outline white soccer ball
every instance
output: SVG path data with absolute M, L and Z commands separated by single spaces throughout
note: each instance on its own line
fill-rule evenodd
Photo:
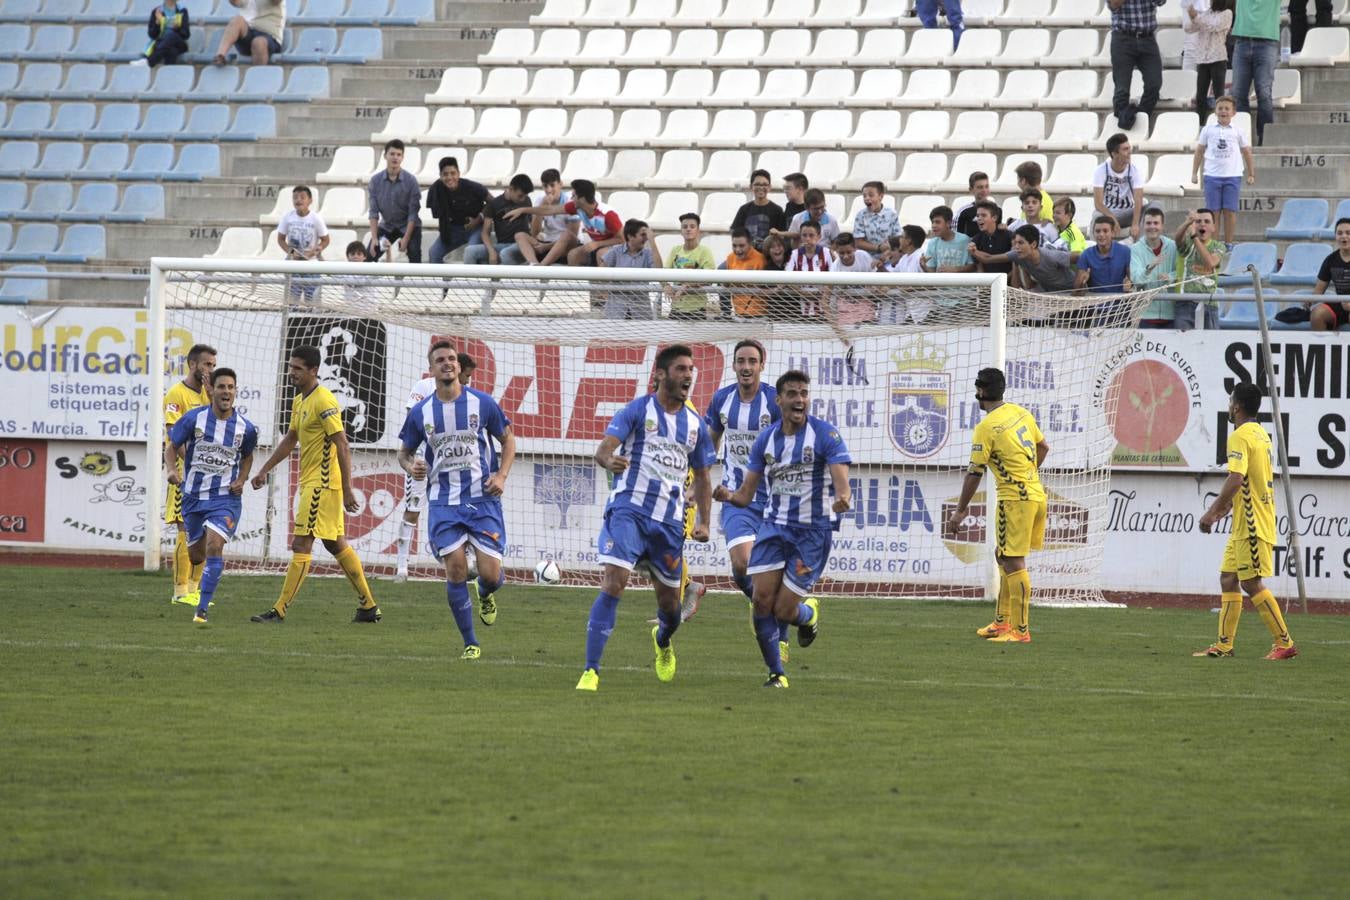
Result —
M 546 560 L 538 563 L 535 568 L 534 573 L 536 582 L 541 584 L 554 585 L 560 583 L 562 576 L 561 571 L 556 563 L 550 560 Z

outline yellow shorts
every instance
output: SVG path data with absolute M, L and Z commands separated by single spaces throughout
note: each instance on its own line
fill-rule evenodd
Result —
M 297 504 L 293 533 L 298 536 L 312 536 L 321 540 L 334 540 L 345 535 L 343 491 L 318 487 L 301 486 L 297 494 Z
M 1268 577 L 1274 574 L 1272 544 L 1258 538 L 1248 540 L 1231 534 L 1225 548 L 1221 569 L 1222 573 L 1235 573 L 1240 581 Z
M 168 484 L 164 512 L 164 522 L 169 524 L 182 523 L 182 496 L 181 489 L 178 485 Z
M 996 547 L 998 555 L 1004 557 L 1026 557 L 1031 550 L 1040 550 L 1043 545 L 1048 503 L 1043 500 L 999 500 L 997 502 L 996 523 Z

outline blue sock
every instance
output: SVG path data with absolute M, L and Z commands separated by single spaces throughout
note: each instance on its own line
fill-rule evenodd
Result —
M 733 579 L 736 585 L 749 599 L 753 599 L 753 586 L 751 577 L 746 573 L 741 575 L 733 575 Z
M 496 581 L 489 581 L 481 575 L 477 578 L 477 584 L 480 598 L 488 596 L 494 593 L 500 588 L 501 584 L 500 579 Z
M 764 660 L 771 674 L 784 674 L 780 656 L 779 643 L 779 626 L 774 617 L 770 616 L 760 617 L 756 615 L 753 619 L 757 639 Z
M 598 595 L 592 606 L 588 623 L 586 646 L 586 667 L 598 671 L 601 657 L 608 639 L 614 628 L 616 623 L 619 598 L 602 591 Z
M 206 614 L 223 571 L 223 557 L 208 557 L 205 561 L 200 586 L 200 595 L 197 613 L 202 615 Z
M 448 603 L 466 646 L 478 644 L 475 633 L 473 621 L 474 617 L 472 603 L 469 596 L 466 582 L 447 582 L 447 595 Z
M 778 622 L 778 640 L 782 642 L 789 642 L 791 623 L 787 622 Z
M 681 615 L 679 609 L 672 611 L 658 609 L 658 617 L 659 623 L 656 636 L 656 642 L 658 646 L 664 648 L 669 646 L 672 636 L 681 624 Z
M 813 610 L 804 603 L 799 603 L 794 624 L 800 626 L 809 624 L 814 616 Z M 783 630 L 786 631 L 786 623 Z

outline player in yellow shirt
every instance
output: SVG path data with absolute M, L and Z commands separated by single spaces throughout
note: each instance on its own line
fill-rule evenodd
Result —
M 1032 414 L 1023 407 L 1003 401 L 1006 384 L 1003 372 L 996 368 L 981 369 L 975 380 L 976 400 L 987 415 L 975 428 L 970 462 L 957 505 L 946 524 L 948 534 L 954 534 L 967 516 L 968 506 L 987 469 L 993 471 L 997 487 L 996 536 L 996 557 L 1001 569 L 995 620 L 976 634 L 994 642 L 1030 643 L 1029 624 L 1030 576 L 1025 562 L 1029 551 L 1042 549 L 1048 501 L 1038 473 L 1050 449 Z
M 184 378 L 169 389 L 164 398 L 163 405 L 167 444 L 171 443 L 167 437 L 176 422 L 190 409 L 211 404 L 211 399 L 208 390 L 211 374 L 215 368 L 217 353 L 215 349 L 205 344 L 194 344 L 187 354 L 187 372 Z M 175 525 L 177 532 L 173 561 L 173 575 L 174 585 L 172 603 L 196 606 L 197 594 L 203 567 L 191 564 L 186 533 L 183 522 L 181 488 L 169 482 L 167 490 L 164 517 L 165 523 Z M 182 459 L 178 460 L 178 473 L 182 475 Z
M 378 622 L 382 615 L 371 593 L 359 557 L 344 537 L 344 510 L 356 514 L 360 505 L 352 490 L 350 449 L 337 398 L 320 383 L 318 373 L 322 358 L 318 348 L 305 346 L 293 349 L 288 364 L 288 378 L 296 391 L 288 431 L 251 481 L 254 490 L 264 487 L 268 471 L 290 456 L 298 442 L 300 449 L 300 472 L 292 547 L 293 554 L 278 601 L 266 612 L 252 617 L 253 622 L 278 623 L 285 620 L 287 609 L 296 596 L 311 567 L 313 542 L 317 537 L 338 562 L 361 601 L 352 622 Z
M 1218 495 L 1198 523 L 1201 532 L 1209 534 L 1217 521 L 1232 509 L 1232 527 L 1220 569 L 1221 601 L 1218 638 L 1213 645 L 1192 655 L 1199 657 L 1233 657 L 1234 640 L 1242 610 L 1242 590 L 1247 594 L 1275 641 L 1265 659 L 1281 660 L 1294 658 L 1298 652 L 1291 638 L 1276 597 L 1264 585 L 1263 578 L 1273 575 L 1273 546 L 1277 535 L 1270 438 L 1256 420 L 1261 404 L 1261 391 L 1253 384 L 1245 383 L 1235 386 L 1229 399 L 1229 420 L 1238 427 L 1228 436 L 1228 475 Z

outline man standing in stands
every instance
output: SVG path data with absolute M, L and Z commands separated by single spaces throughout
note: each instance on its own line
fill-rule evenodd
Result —
M 942 6 L 953 36 L 953 49 L 959 46 L 959 42 L 964 29 L 964 19 L 962 7 L 962 0 L 942 0 Z M 915 11 L 924 28 L 933 28 L 937 27 L 938 0 L 916 0 Z
M 1273 86 L 1275 70 L 1280 60 L 1281 7 L 1279 0 L 1242 0 L 1236 7 L 1232 35 L 1236 39 L 1232 52 L 1232 94 L 1236 99 L 1238 112 L 1250 112 L 1249 96 L 1253 85 L 1257 96 L 1257 113 L 1255 123 L 1256 146 L 1262 146 L 1264 127 L 1273 121 Z
M 1110 53 L 1114 85 L 1113 112 L 1121 129 L 1127 131 L 1134 126 L 1137 114 L 1151 115 L 1159 97 L 1162 81 L 1162 60 L 1156 38 L 1157 24 L 1157 9 L 1165 4 L 1166 0 L 1106 0 L 1111 13 Z M 1139 69 L 1143 79 L 1143 94 L 1137 107 L 1129 102 L 1133 71 Z
M 749 235 L 753 246 L 757 251 L 772 229 L 785 230 L 787 220 L 783 208 L 767 197 L 772 184 L 771 176 L 766 170 L 758 169 L 751 173 L 751 184 L 752 200 L 742 205 L 738 210 L 731 224 L 731 230 L 744 229 Z
M 421 192 L 415 175 L 401 168 L 405 149 L 402 140 L 394 139 L 386 143 L 383 151 L 387 169 L 373 174 L 368 186 L 370 236 L 369 241 L 372 257 L 382 257 L 381 239 L 387 239 L 391 244 L 397 242 L 398 252 L 406 254 L 408 262 L 421 263 L 421 237 L 419 215 Z

